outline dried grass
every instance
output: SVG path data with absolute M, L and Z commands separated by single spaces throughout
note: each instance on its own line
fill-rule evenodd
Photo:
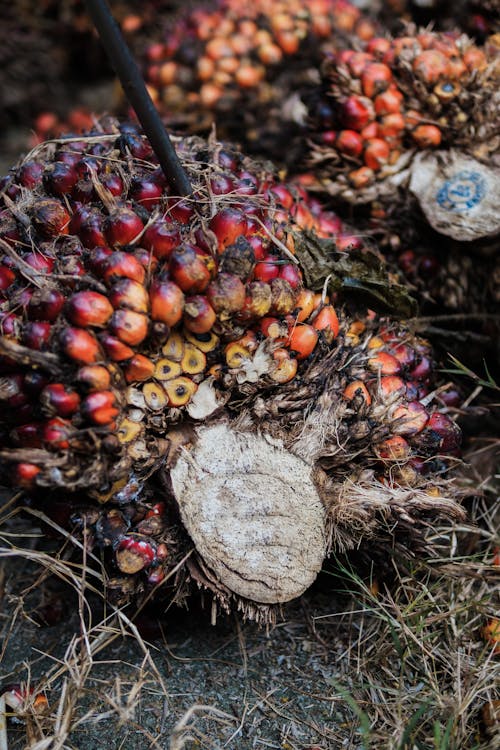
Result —
M 203 695 L 197 656 L 178 657 L 165 632 L 163 646 L 146 643 L 128 613 L 105 606 L 96 618 L 95 600 L 102 597 L 105 586 L 104 571 L 83 557 L 77 566 L 69 556 L 71 538 L 52 547 L 35 536 L 31 521 L 22 521 L 8 503 L 0 530 L 3 603 L 3 657 L 7 654 L 19 629 L 28 626 L 33 596 L 48 577 L 56 576 L 74 589 L 77 606 L 61 655 L 40 650 L 2 678 L 6 681 L 23 681 L 48 697 L 49 709 L 41 715 L 28 697 L 16 727 L 8 721 L 9 750 L 22 747 L 37 750 L 98 747 L 89 743 L 97 736 L 110 747 L 187 749 L 194 748 L 275 748 L 299 750 L 306 748 L 364 748 L 456 750 L 490 750 L 500 747 L 500 732 L 482 724 L 481 709 L 498 696 L 499 661 L 480 637 L 481 625 L 495 610 L 495 586 L 498 570 L 488 564 L 494 547 L 495 505 L 479 499 L 472 511 L 480 523 L 480 530 L 462 524 L 449 535 L 447 556 L 401 570 L 394 565 L 393 580 L 376 593 L 373 579 L 362 579 L 351 564 L 338 562 L 320 584 L 323 591 L 308 594 L 268 636 L 251 625 L 233 624 L 228 638 L 240 655 L 240 664 L 229 664 L 218 657 L 229 647 L 227 642 L 205 657 L 217 698 Z M 187 689 L 181 699 L 172 694 L 165 662 L 167 656 L 185 676 Z M 259 653 L 265 653 L 264 673 L 255 668 Z M 17 595 L 8 597 L 12 577 L 17 580 Z M 462 554 L 463 544 L 475 546 L 472 553 Z M 40 674 L 41 660 L 51 665 Z M 157 720 L 152 724 L 147 715 L 153 710 Z M 135 659 L 130 660 L 130 643 L 134 644 Z

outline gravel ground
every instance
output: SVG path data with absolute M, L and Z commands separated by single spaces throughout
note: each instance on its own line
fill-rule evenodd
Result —
M 268 630 L 243 622 L 236 618 L 219 618 L 214 627 L 195 601 L 193 611 L 176 610 L 162 622 L 162 635 L 151 643 L 146 659 L 143 644 L 133 637 L 120 637 L 90 660 L 85 657 L 85 644 L 79 639 L 80 623 L 77 611 L 56 626 L 39 628 L 30 619 L 29 598 L 19 598 L 33 574 L 27 570 L 3 569 L 4 579 L 1 683 L 29 681 L 33 685 L 45 684 L 52 718 L 42 720 L 38 730 L 32 723 L 11 725 L 9 729 L 9 750 L 26 748 L 26 738 L 57 735 L 56 713 L 68 716 L 74 728 L 64 746 L 92 750 L 105 747 L 137 750 L 148 747 L 177 748 L 279 748 L 293 750 L 308 748 L 360 747 L 352 714 L 338 683 L 345 682 L 348 665 L 346 630 L 337 616 L 346 604 L 327 591 L 332 584 L 326 579 L 304 598 L 286 609 L 283 621 Z M 93 644 L 103 636 L 103 629 L 89 627 L 89 640 Z M 57 675 L 58 664 L 71 664 Z M 142 629 L 145 638 L 151 634 Z

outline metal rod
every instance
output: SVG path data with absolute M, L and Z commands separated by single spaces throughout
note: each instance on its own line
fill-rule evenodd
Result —
M 148 92 L 140 71 L 105 0 L 85 0 L 88 11 L 99 34 L 100 38 L 112 65 L 120 80 L 125 93 L 137 116 L 145 133 L 148 138 L 171 188 L 179 195 L 190 195 L 193 190 L 185 170 L 182 166 L 166 130 Z

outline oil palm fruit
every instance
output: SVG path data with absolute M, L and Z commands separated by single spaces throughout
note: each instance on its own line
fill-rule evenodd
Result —
M 497 149 L 498 85 L 500 74 L 499 47 L 493 37 L 481 48 L 464 35 L 410 30 L 407 35 L 393 38 L 375 37 L 367 43 L 363 52 L 353 49 L 341 51 L 327 58 L 322 65 L 322 88 L 317 90 L 309 101 L 311 151 L 308 157 L 325 190 L 355 204 L 384 203 L 388 215 L 401 213 L 405 203 L 416 207 L 410 198 L 416 198 L 427 221 L 433 229 L 454 239 L 468 242 L 497 235 L 499 231 L 498 214 L 494 207 L 498 200 L 498 171 L 491 159 Z
M 346 231 L 341 222 L 302 187 L 284 183 L 264 164 L 255 163 L 219 143 L 194 138 L 176 139 L 177 152 L 194 186 L 193 196 L 180 198 L 172 194 L 148 144 L 135 127 L 108 122 L 87 136 L 40 145 L 2 180 L 0 223 L 0 468 L 2 480 L 64 525 L 85 530 L 87 544 L 100 546 L 109 564 L 109 594 L 117 603 L 157 587 L 166 594 L 187 590 L 188 579 L 208 588 L 225 607 L 234 599 L 249 614 L 268 618 L 270 606 L 298 595 L 312 582 L 331 544 L 338 550 L 393 535 L 413 550 L 425 548 L 423 529 L 435 519 L 461 517 L 450 486 L 440 479 L 458 455 L 461 435 L 443 398 L 429 344 L 395 321 L 353 308 L 349 285 L 328 297 L 328 284 L 320 280 L 321 294 L 307 287 L 307 258 L 324 242 L 333 250 Z M 119 195 L 104 186 L 112 174 L 123 187 Z M 53 178 L 69 167 L 67 190 Z M 337 254 L 348 263 L 346 249 Z
M 262 154 L 264 150 L 284 152 L 281 109 L 285 99 L 289 99 L 289 106 L 293 108 L 293 93 L 314 83 L 314 68 L 319 63 L 321 49 L 353 37 L 364 41 L 375 35 L 377 26 L 347 0 L 301 0 L 270 2 L 263 0 L 255 2 L 232 0 L 219 0 L 210 4 L 190 7 L 173 22 L 166 21 L 160 39 L 156 29 L 155 40 L 147 44 L 144 54 L 144 74 L 156 105 L 172 124 L 188 128 L 193 132 L 208 131 L 215 119 L 219 136 L 245 142 L 246 147 Z

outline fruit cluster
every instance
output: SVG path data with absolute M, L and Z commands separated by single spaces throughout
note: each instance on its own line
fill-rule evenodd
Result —
M 300 377 L 301 365 L 335 341 L 344 323 L 326 298 L 305 288 L 294 254 L 296 239 L 307 234 L 336 239 L 339 248 L 349 240 L 341 221 L 302 188 L 284 184 L 266 170 L 225 149 L 186 139 L 179 144 L 179 151 L 195 179 L 194 198 L 181 200 L 170 193 L 148 145 L 132 126 L 119 131 L 40 147 L 4 180 L 0 232 L 1 340 L 2 458 L 14 485 L 101 486 L 128 473 L 135 462 L 150 462 L 159 452 L 157 437 L 182 417 L 182 412 L 206 379 L 228 393 L 236 383 L 262 381 L 269 387 Z M 429 374 L 423 363 L 429 361 L 416 348 L 400 366 L 391 351 L 374 353 L 367 362 L 367 371 L 397 377 L 407 365 L 412 389 L 412 400 L 419 399 Z
M 481 49 L 459 33 L 440 33 L 423 31 L 413 36 L 390 38 L 375 37 L 368 41 L 363 52 L 347 48 L 328 57 L 322 67 L 322 92 L 314 94 L 309 102 L 312 138 L 311 162 L 333 183 L 337 178 L 348 186 L 354 199 L 373 183 L 401 170 L 413 150 L 426 150 L 441 147 L 463 147 L 477 158 L 486 162 L 493 146 L 491 139 L 494 126 L 488 120 L 493 92 L 499 76 L 498 47 L 491 45 Z
M 437 387 L 429 345 L 405 329 L 365 313 L 354 318 L 335 300 L 306 288 L 297 258 L 304 242 L 335 241 L 338 250 L 347 250 L 351 239 L 341 220 L 301 186 L 283 182 L 265 165 L 258 164 L 219 144 L 191 137 L 175 143 L 195 190 L 189 199 L 174 196 L 148 144 L 135 127 L 109 121 L 88 135 L 40 145 L 0 183 L 0 471 L 4 482 L 26 491 L 61 525 L 82 526 L 88 543 L 103 547 L 119 577 L 110 581 L 110 598 L 121 604 L 141 586 L 157 586 L 180 561 L 187 548 L 173 502 L 155 490 L 155 480 L 144 482 L 179 444 L 189 443 L 195 423 L 223 410 L 227 420 L 240 417 L 244 402 L 248 421 L 298 443 L 304 430 L 320 430 L 329 469 L 351 474 L 353 454 L 361 468 L 373 472 L 377 486 L 429 488 L 459 450 L 460 432 L 446 412 L 460 400 L 454 389 Z M 304 438 L 305 447 L 318 443 Z
M 16 462 L 15 481 L 28 486 L 36 476 L 41 483 L 55 484 L 69 481 L 54 458 L 59 451 L 83 454 L 98 434 L 113 463 L 123 444 L 141 444 L 145 429 L 137 415 L 143 409 L 173 414 L 188 403 L 211 367 L 217 363 L 236 372 L 247 344 L 254 352 L 263 339 L 275 338 L 270 380 L 282 382 L 295 376 L 298 361 L 314 350 L 322 329 L 338 331 L 336 311 L 303 288 L 301 272 L 294 257 L 294 234 L 304 229 L 317 231 L 318 236 L 337 238 L 339 249 L 348 245 L 350 239 L 337 215 L 326 211 L 301 188 L 288 187 L 260 168 L 249 172 L 242 157 L 219 148 L 214 165 L 203 163 L 210 155 L 204 144 L 181 143 L 184 158 L 194 161 L 199 171 L 195 198 L 188 200 L 171 196 L 149 146 L 131 125 L 114 134 L 60 142 L 39 148 L 2 182 L 0 285 L 3 377 L 0 392 L 4 407 L 4 439 L 15 441 L 14 455 L 24 448 L 50 451 L 40 462 Z M 69 456 L 65 470 L 75 473 Z M 89 481 L 76 475 L 75 483 Z
M 311 85 L 309 69 L 319 65 L 321 49 L 339 43 L 345 35 L 366 41 L 376 34 L 376 25 L 347 0 L 298 0 L 269 3 L 264 0 L 253 2 L 234 0 L 221 0 L 207 8 L 190 9 L 166 30 L 164 39 L 150 44 L 145 51 L 144 73 L 154 102 L 171 122 L 189 126 L 193 129 L 208 129 L 215 115 L 220 136 L 240 140 L 244 138 L 262 150 L 261 130 L 264 122 L 271 129 L 272 107 L 280 107 L 285 98 L 302 86 Z M 264 108 L 267 113 L 266 119 L 260 118 L 256 109 Z
M 89 130 L 93 127 L 95 121 L 95 117 L 86 107 L 75 107 L 62 119 L 57 113 L 50 111 L 43 111 L 38 114 L 33 123 L 33 134 L 30 140 L 30 148 L 49 139 L 60 137 L 64 134 L 72 133 L 76 135 Z

